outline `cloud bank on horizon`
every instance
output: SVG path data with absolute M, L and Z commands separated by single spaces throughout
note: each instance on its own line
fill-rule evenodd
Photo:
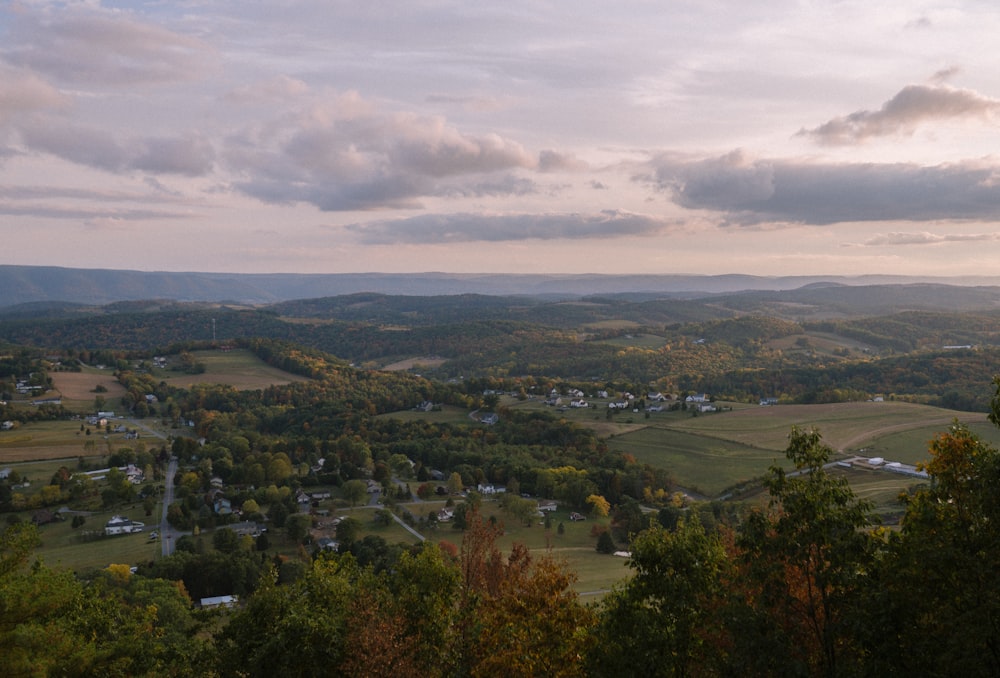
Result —
M 1000 163 L 996 143 L 1000 113 L 1000 53 L 992 45 L 1000 14 L 979 2 L 780 2 L 761 7 L 732 3 L 547 3 L 388 2 L 369 5 L 328 1 L 173 3 L 119 0 L 14 0 L 0 10 L 0 236 L 5 242 L 0 263 L 163 270 L 347 272 L 368 271 L 829 274 L 893 273 L 919 275 L 995 274 L 1000 248 L 993 226 L 1000 217 Z

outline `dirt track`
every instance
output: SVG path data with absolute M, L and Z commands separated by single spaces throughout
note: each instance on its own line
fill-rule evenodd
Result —
M 931 426 L 941 426 L 942 430 L 956 420 L 965 423 L 981 422 L 986 419 L 984 414 L 970 413 L 959 417 L 946 416 L 924 419 L 920 421 L 886 426 L 872 430 L 868 430 L 863 433 L 841 441 L 826 441 L 841 453 L 847 449 L 859 448 L 863 443 L 873 441 L 882 435 Z

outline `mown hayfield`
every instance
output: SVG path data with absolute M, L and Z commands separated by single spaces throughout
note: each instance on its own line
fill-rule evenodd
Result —
M 965 422 L 981 423 L 986 421 L 986 414 L 962 412 L 902 402 L 860 402 L 818 405 L 787 405 L 748 408 L 669 421 L 671 428 L 691 433 L 735 441 L 754 447 L 778 450 L 785 449 L 789 432 L 793 426 L 818 429 L 826 443 L 836 450 L 845 453 L 852 453 L 884 435 L 915 429 L 931 427 L 946 427 L 955 419 Z
M 844 454 L 861 454 L 914 464 L 927 459 L 927 442 L 957 419 L 965 421 L 986 440 L 1000 442 L 1000 432 L 987 423 L 985 415 L 947 410 L 906 403 L 887 402 L 745 408 L 697 416 L 659 416 L 651 418 L 643 429 L 608 438 L 611 449 L 632 454 L 637 460 L 671 471 L 680 486 L 713 496 L 738 483 L 763 475 L 772 463 L 789 466 L 783 455 L 792 426 L 817 427 L 827 445 Z
M 447 358 L 435 357 L 415 357 L 394 362 L 381 368 L 386 371 L 397 371 L 410 370 L 415 368 L 426 369 L 430 369 L 438 367 L 447 362 Z
M 877 437 L 872 443 L 864 448 L 863 454 L 869 457 L 882 457 L 886 459 L 912 464 L 928 461 L 929 455 L 929 444 L 933 438 L 947 431 L 951 422 L 948 423 L 894 432 Z M 967 423 L 968 428 L 985 442 L 1000 448 L 1000 430 L 987 421 Z
M 777 450 L 754 447 L 730 440 L 715 438 L 704 435 L 649 426 L 641 430 L 612 438 L 608 442 L 610 449 L 632 455 L 637 461 L 670 471 L 680 486 L 708 496 L 716 496 L 733 485 L 762 475 L 771 464 L 785 462 L 783 453 Z
M 841 470 L 831 470 L 831 474 L 846 478 L 850 484 L 852 490 L 859 499 L 871 502 L 875 509 L 876 514 L 882 515 L 889 514 L 898 514 L 903 511 L 903 507 L 898 498 L 911 487 L 927 482 L 920 479 L 887 472 L 861 469 Z
M 158 371 L 157 376 L 162 375 L 164 381 L 173 386 L 186 388 L 198 383 L 214 383 L 231 385 L 239 390 L 253 390 L 300 381 L 307 381 L 307 378 L 292 374 L 271 366 L 261 360 L 248 350 L 234 350 L 227 352 L 213 350 L 192 352 L 196 362 L 205 364 L 206 370 L 200 374 L 186 374 L 168 371 Z
M 80 432 L 81 421 L 47 421 L 24 424 L 10 431 L 0 431 L 0 462 L 5 464 L 11 462 L 75 458 L 85 453 L 84 443 L 88 440 L 94 440 L 98 452 L 106 445 L 101 435 L 86 436 Z
M 109 370 L 100 370 L 89 367 L 83 367 L 80 372 L 52 372 L 48 375 L 52 378 L 55 389 L 63 398 L 65 406 L 70 407 L 67 401 L 81 402 L 87 405 L 92 405 L 96 396 L 100 395 L 109 401 L 113 398 L 117 398 L 125 393 L 125 389 Z M 93 390 L 99 385 L 107 391 L 99 394 Z

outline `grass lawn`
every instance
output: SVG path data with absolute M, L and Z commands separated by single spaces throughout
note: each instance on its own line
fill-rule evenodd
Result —
M 75 529 L 71 527 L 71 518 L 42 526 L 39 530 L 42 544 L 36 551 L 36 555 L 42 558 L 45 564 L 52 567 L 64 567 L 79 571 L 95 568 L 102 568 L 112 563 L 135 564 L 152 560 L 162 554 L 159 541 L 149 541 L 149 532 L 158 528 L 157 514 L 147 517 L 141 507 L 136 509 L 121 509 L 114 511 L 95 513 L 86 517 L 85 525 Z M 83 534 L 90 532 L 103 532 L 105 523 L 115 514 L 124 515 L 134 520 L 145 523 L 146 529 L 141 533 L 96 538 L 92 540 L 83 539 Z

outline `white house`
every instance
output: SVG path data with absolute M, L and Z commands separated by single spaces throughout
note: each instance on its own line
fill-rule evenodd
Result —
M 202 609 L 214 609 L 222 607 L 231 608 L 236 606 L 238 602 L 237 596 L 231 595 L 227 595 L 223 596 L 220 596 L 201 598 L 200 603 Z
M 686 397 L 685 401 L 688 403 L 701 403 L 709 401 L 709 396 L 706 394 L 694 394 Z
M 115 515 L 106 523 L 105 530 L 106 535 L 126 534 L 140 532 L 145 528 L 144 523 L 135 521 L 123 516 Z

